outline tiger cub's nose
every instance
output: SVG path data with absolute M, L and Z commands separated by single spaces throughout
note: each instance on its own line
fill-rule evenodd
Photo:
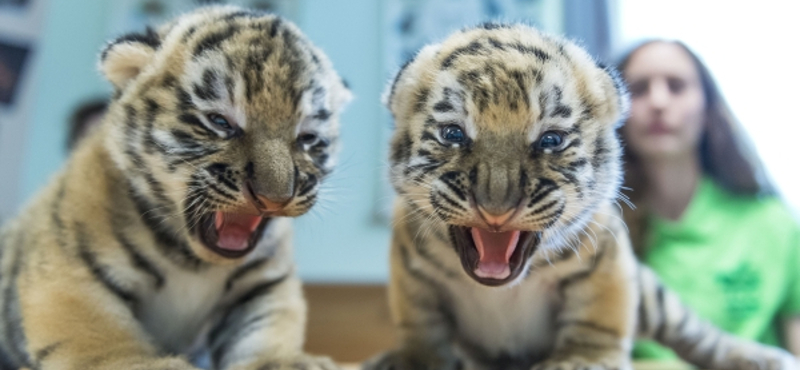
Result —
M 513 208 L 502 214 L 497 214 L 488 211 L 480 205 L 477 208 L 482 218 L 487 224 L 491 230 L 499 231 L 500 228 L 504 225 L 512 218 L 516 211 L 516 208 Z
M 255 191 L 252 185 L 251 181 L 246 181 L 245 186 L 246 187 L 245 192 L 247 198 L 260 212 L 267 213 L 272 213 L 280 211 L 291 201 L 292 195 L 277 197 L 268 197 Z

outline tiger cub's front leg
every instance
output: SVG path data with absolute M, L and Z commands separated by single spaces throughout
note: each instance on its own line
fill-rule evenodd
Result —
M 19 361 L 33 369 L 44 370 L 198 370 L 184 358 L 163 356 L 133 315 L 132 310 L 133 301 L 127 301 L 92 276 L 88 269 L 76 268 L 81 263 L 58 253 L 50 253 L 54 258 L 33 254 L 28 257 L 32 267 L 20 268 L 19 276 L 11 276 L 12 280 L 6 290 L 15 291 L 19 298 L 19 312 L 25 338 L 10 344 L 14 348 Z M 3 301 L 4 306 L 15 304 Z M 13 294 L 3 297 L 8 299 Z
M 578 255 L 572 255 L 573 261 L 565 261 L 564 264 L 579 264 L 581 268 L 562 277 L 558 284 L 563 303 L 562 309 L 558 313 L 556 320 L 557 329 L 554 350 L 547 360 L 532 367 L 536 370 L 555 369 L 630 369 L 631 365 L 629 356 L 635 329 L 636 306 L 638 302 L 638 293 L 635 289 L 636 262 L 629 250 L 629 245 L 620 246 L 616 243 L 627 243 L 627 238 L 615 238 L 609 230 L 594 230 L 597 239 L 591 244 L 585 240 L 584 245 L 596 245 L 593 257 L 584 246 Z M 624 235 L 621 225 L 612 225 L 611 230 L 616 226 L 619 230 L 618 235 Z
M 296 276 L 290 275 L 283 278 L 268 280 L 256 284 L 230 305 L 225 308 L 209 334 L 208 341 L 214 369 L 245 370 L 335 370 L 339 368 L 329 358 L 306 355 L 302 353 L 306 312 L 306 304 L 302 297 L 301 284 Z
M 407 240 L 402 233 L 395 232 L 391 250 L 391 277 L 389 285 L 389 295 L 394 323 L 400 332 L 400 347 L 384 353 L 365 363 L 364 370 L 450 370 L 458 368 L 458 362 L 452 350 L 450 339 L 452 335 L 445 299 L 442 295 L 443 291 L 436 291 L 436 281 L 411 263 L 412 255 L 411 240 Z

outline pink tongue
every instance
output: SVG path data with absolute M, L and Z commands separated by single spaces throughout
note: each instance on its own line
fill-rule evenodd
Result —
M 248 247 L 248 241 L 251 235 L 255 230 L 262 219 L 261 216 L 256 216 L 244 214 L 225 213 L 217 212 L 215 216 L 215 224 L 218 235 L 218 239 L 217 246 L 222 249 L 234 251 L 242 251 Z
M 483 278 L 504 279 L 511 275 L 509 264 L 510 258 L 517 246 L 521 231 L 493 232 L 472 227 L 471 231 L 473 239 L 479 253 L 479 262 L 477 267 L 474 272 L 478 276 Z

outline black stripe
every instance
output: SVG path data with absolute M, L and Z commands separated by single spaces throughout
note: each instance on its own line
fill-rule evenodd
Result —
M 573 147 L 575 147 L 581 145 L 582 143 L 581 139 L 573 139 L 575 140 L 571 140 L 563 149 L 561 149 L 562 152 Z
M 433 106 L 433 110 L 439 112 L 450 112 L 455 110 L 455 108 L 451 102 L 447 100 L 442 100 L 438 102 Z
M 212 344 L 211 357 L 215 368 L 221 368 L 220 365 L 226 355 L 230 352 L 230 348 L 251 334 L 263 329 L 268 323 L 265 319 L 272 317 L 272 313 L 264 313 L 250 318 L 237 320 L 241 322 L 235 324 L 240 330 L 227 336 L 223 342 Z M 258 368 L 261 370 L 278 369 L 269 365 Z M 296 364 L 294 369 L 301 370 L 307 369 Z
M 220 319 L 209 332 L 208 337 L 208 343 L 211 348 L 230 345 L 226 339 L 245 329 L 242 325 L 243 316 L 246 316 L 249 312 L 253 312 L 254 308 L 247 306 L 252 302 L 271 293 L 275 286 L 285 281 L 289 277 L 289 273 L 276 279 L 259 283 L 240 296 L 235 302 L 226 308 Z M 263 312 L 260 316 L 269 313 Z M 215 362 L 220 358 L 214 358 Z M 223 356 L 224 353 L 217 353 Z
M 444 286 L 432 277 L 427 275 L 421 270 L 412 266 L 411 261 L 411 256 L 407 247 L 401 244 L 397 246 L 400 248 L 402 266 L 409 274 L 413 278 L 425 286 L 433 289 L 437 292 L 436 296 L 440 298 L 447 297 L 446 290 Z M 442 266 L 439 262 L 434 259 L 429 260 L 429 262 L 436 266 Z M 424 258 L 430 257 L 430 255 L 426 253 L 420 253 L 420 256 Z M 446 272 L 447 270 L 442 269 L 438 271 Z M 421 249 L 416 248 L 418 254 Z M 452 323 L 456 323 L 454 319 Z
M 480 53 L 484 48 L 478 41 L 472 41 L 471 43 L 465 46 L 457 48 L 453 52 L 443 59 L 441 66 L 442 69 L 447 69 L 451 67 L 457 58 L 463 55 L 476 55 Z
M 205 136 L 210 137 L 218 137 L 217 133 L 206 126 L 202 122 L 202 121 L 193 114 L 189 113 L 185 113 L 178 116 L 178 120 L 182 122 L 193 126 L 201 129 L 201 132 L 205 133 Z
M 426 163 L 409 166 L 405 169 L 404 173 L 407 175 L 417 171 L 431 172 L 437 169 L 445 164 L 444 162 L 432 162 L 430 163 Z M 422 175 L 427 174 L 426 172 Z
M 138 246 L 135 245 L 123 235 L 122 231 L 117 229 L 118 225 L 112 225 L 114 235 L 118 242 L 128 254 L 134 267 L 140 271 L 151 276 L 154 280 L 155 289 L 159 289 L 164 286 L 165 280 L 164 276 L 155 266 L 155 264 L 150 261 L 138 250 Z
M 551 56 L 538 47 L 532 46 L 527 46 L 520 43 L 516 43 L 508 45 L 523 54 L 531 54 L 541 61 L 545 61 L 550 60 Z
M 304 196 L 310 192 L 315 188 L 318 183 L 318 178 L 314 175 L 309 173 L 302 187 L 298 192 L 297 196 L 300 197 Z
M 65 181 L 63 178 L 60 182 L 58 191 L 51 210 L 51 219 L 55 227 L 56 243 L 62 248 L 66 248 L 65 233 L 65 226 L 63 221 L 60 215 L 62 205 L 65 193 Z
M 553 111 L 551 112 L 550 117 L 557 117 L 568 118 L 570 117 L 572 113 L 572 109 L 569 107 L 565 105 L 557 105 Z
M 156 32 L 152 28 L 148 27 L 144 33 L 135 32 L 126 34 L 119 37 L 110 43 L 101 53 L 101 61 L 105 60 L 110 50 L 119 43 L 138 43 L 146 45 L 153 49 L 157 49 L 160 47 L 161 41 Z
M 172 209 L 172 201 L 168 198 L 161 182 L 156 179 L 150 172 L 142 172 L 146 183 L 149 188 L 149 193 L 156 199 L 157 206 Z
M 239 10 L 232 13 L 230 13 L 224 16 L 221 20 L 226 22 L 234 20 L 238 18 L 257 18 L 260 16 L 259 15 L 251 11 L 247 10 Z
M 429 198 L 430 204 L 434 207 L 435 213 L 442 221 L 449 222 L 451 217 L 458 216 L 458 213 L 444 206 L 432 194 Z
M 235 175 L 228 164 L 222 163 L 212 163 L 204 168 L 220 183 L 224 185 L 232 191 L 238 193 L 240 190 L 239 186 L 232 181 Z
M 588 160 L 585 158 L 581 158 L 567 164 L 567 166 L 569 170 L 574 172 L 578 170 L 578 169 L 587 165 L 588 165 Z
M 270 38 L 272 38 L 276 37 L 280 29 L 280 27 L 282 23 L 282 19 L 278 17 L 273 20 L 273 21 L 270 27 Z
M 436 192 L 436 194 L 444 200 L 450 205 L 455 208 L 464 212 L 467 212 L 467 209 L 460 204 L 456 201 L 448 196 L 444 193 L 440 192 Z
M 549 179 L 545 178 L 539 178 L 537 184 L 532 193 L 532 197 L 528 205 L 529 208 L 532 207 L 558 188 L 557 184 L 553 181 Z
M 559 282 L 558 289 L 561 297 L 565 299 L 565 291 L 569 286 L 573 284 L 584 280 L 592 276 L 595 271 L 602 261 L 606 251 L 602 246 L 599 246 L 594 259 L 592 259 L 592 263 L 588 269 L 577 272 L 564 278 Z
M 438 141 L 437 137 L 428 131 L 424 131 L 421 137 L 421 141 Z
M 543 226 L 545 229 L 550 227 L 558 221 L 558 217 L 562 215 L 565 209 L 565 202 L 562 202 L 559 207 L 552 212 L 546 215 L 533 220 L 532 222 L 538 222 L 549 219 L 549 221 L 545 224 Z
M 429 151 L 425 149 L 419 149 L 417 152 L 417 156 L 421 157 L 425 157 L 427 160 L 431 161 L 435 160 L 432 157 L 432 153 Z
M 649 323 L 649 312 L 646 305 L 646 291 L 648 287 L 644 285 L 644 282 L 642 272 L 642 267 L 637 265 L 637 279 L 639 283 L 639 294 L 638 317 L 638 332 L 644 335 L 648 335 L 650 330 Z
M 430 90 L 426 88 L 421 88 L 417 93 L 414 106 L 414 112 L 418 113 L 423 112 L 426 105 Z
M 57 342 L 46 346 L 41 349 L 34 352 L 33 360 L 35 364 L 32 366 L 36 369 L 41 368 L 41 363 L 45 360 L 57 350 L 64 342 Z
M 190 94 L 186 90 L 181 87 L 177 87 L 175 93 L 176 93 L 176 97 L 178 104 L 178 109 L 185 114 L 191 110 L 197 109 L 197 106 L 193 102 Z
M 543 205 L 538 208 L 535 209 L 528 214 L 531 216 L 537 215 L 557 205 L 560 201 L 560 199 L 556 199 Z
M 301 201 L 296 203 L 297 208 L 298 207 L 304 207 L 310 204 L 315 202 L 317 199 L 318 195 L 316 193 L 309 196 L 305 199 Z
M 216 89 L 216 85 L 218 84 L 219 77 L 216 72 L 211 69 L 207 69 L 203 72 L 202 81 L 202 85 L 195 83 L 193 86 L 195 95 L 199 98 L 207 101 L 210 100 L 216 100 L 220 98 L 220 96 Z
M 239 31 L 239 27 L 236 25 L 231 25 L 224 30 L 217 32 L 212 33 L 206 36 L 196 44 L 193 55 L 198 56 L 206 51 L 219 47 L 220 44 L 226 40 L 231 37 Z
M 460 177 L 461 173 L 456 171 L 451 171 L 441 175 L 440 180 L 462 201 L 468 201 L 464 190 L 452 182 L 458 182 L 458 178 Z
M 75 224 L 76 236 L 76 243 L 80 259 L 96 279 L 111 292 L 127 304 L 136 304 L 138 300 L 134 293 L 127 290 L 117 284 L 112 279 L 109 266 L 104 265 L 98 262 L 96 256 L 91 250 L 89 238 L 85 231 L 86 229 L 83 224 Z
M 4 348 L 8 355 L 12 358 L 12 362 L 26 366 L 30 366 L 31 362 L 28 354 L 26 350 L 26 338 L 22 326 L 22 316 L 20 310 L 19 296 L 17 284 L 21 265 L 23 263 L 21 253 L 16 249 L 14 259 L 11 264 L 11 270 L 8 276 L 4 276 L 2 281 L 6 284 L 3 291 L 2 313 L 5 338 L 0 343 Z M 25 240 L 22 240 L 18 245 L 26 245 Z M 9 251 L 2 249 L 4 256 Z
M 204 185 L 208 187 L 209 189 L 213 190 L 213 194 L 219 195 L 225 198 L 234 202 L 238 201 L 237 197 L 228 193 L 224 190 L 212 182 L 204 182 Z
M 174 262 L 181 266 L 196 270 L 207 265 L 206 263 L 197 257 L 186 243 L 178 237 L 176 232 L 170 229 L 163 221 L 165 216 L 161 215 L 158 208 L 150 203 L 145 197 L 141 195 L 130 185 L 128 194 L 135 206 L 140 218 L 153 235 L 157 248 Z
M 407 131 L 400 133 L 399 140 L 394 142 L 394 144 L 392 147 L 391 161 L 394 163 L 407 161 L 411 155 L 411 150 L 413 143 Z
M 664 288 L 659 282 L 656 287 L 656 313 L 660 319 L 659 324 L 653 337 L 659 341 L 664 341 L 664 336 L 666 329 L 669 324 L 667 321 L 667 316 L 666 309 L 664 305 L 664 297 L 665 293 Z
M 269 257 L 263 257 L 248 262 L 242 266 L 237 269 L 230 275 L 225 284 L 225 288 L 226 292 L 230 290 L 237 281 L 245 276 L 250 273 L 259 269 L 263 266 L 269 261 Z
M 579 185 L 579 181 L 572 171 L 568 168 L 558 166 L 550 164 L 548 168 L 561 174 L 567 182 L 577 186 Z
M 323 121 L 328 120 L 332 114 L 330 110 L 322 108 L 323 109 L 318 109 L 311 117 L 311 118 Z

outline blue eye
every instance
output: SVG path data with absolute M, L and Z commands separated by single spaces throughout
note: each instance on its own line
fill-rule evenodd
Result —
M 466 135 L 460 126 L 454 125 L 450 125 L 442 128 L 441 131 L 441 136 L 443 140 L 449 143 L 458 144 L 464 143 L 467 139 Z
M 538 143 L 538 147 L 542 149 L 555 149 L 559 147 L 563 142 L 563 136 L 561 133 L 554 131 L 548 131 L 543 134 L 540 138 Z
M 320 141 L 320 137 L 315 134 L 311 133 L 303 133 L 298 136 L 297 140 L 300 145 L 310 147 L 316 144 Z
M 229 131 L 233 131 L 234 129 L 233 127 L 225 117 L 219 114 L 215 113 L 210 113 L 206 116 L 210 122 L 222 130 Z

